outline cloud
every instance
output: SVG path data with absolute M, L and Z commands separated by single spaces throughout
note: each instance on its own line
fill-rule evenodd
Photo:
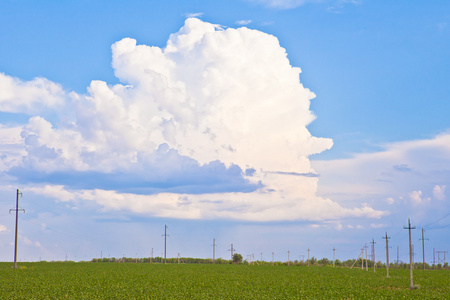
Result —
M 0 233 L 8 231 L 7 230 L 7 229 L 5 225 L 0 224 Z
M 396 201 L 391 197 L 390 197 L 386 199 L 386 202 L 391 205 L 392 204 Z
M 450 158 L 448 154 L 450 150 L 450 134 L 440 134 L 433 138 L 421 140 L 398 142 L 384 145 L 381 151 L 371 153 L 355 154 L 352 158 L 323 161 L 312 161 L 312 166 L 315 171 L 320 174 L 321 185 L 319 186 L 320 195 L 332 196 L 337 200 L 363 199 L 376 197 L 382 201 L 388 198 L 400 198 L 408 195 L 413 191 L 430 191 L 436 186 L 436 182 L 450 182 Z M 416 203 L 418 195 L 414 195 Z
M 4 112 L 17 113 L 35 114 L 43 112 L 45 110 L 56 109 L 62 106 L 65 100 L 66 95 L 61 86 L 50 81 L 44 78 L 36 78 L 27 82 L 22 81 L 19 79 L 0 73 L 0 111 Z
M 235 22 L 237 23 L 235 24 L 240 25 L 247 25 L 251 23 L 253 21 L 249 20 L 240 20 Z
M 320 0 L 246 0 L 249 1 L 259 3 L 269 7 L 284 9 L 289 9 L 301 6 L 307 3 L 318 3 L 322 1 Z
M 371 226 L 371 228 L 382 228 L 387 226 L 384 224 L 377 224 L 373 223 L 369 226 Z
M 445 200 L 445 192 L 446 186 L 444 185 L 439 186 L 439 185 L 434 186 L 434 187 L 432 192 L 434 197 L 435 198 L 442 201 L 443 200 Z
M 187 13 L 186 16 L 185 14 L 186 18 L 198 18 L 202 16 L 203 16 L 204 13 L 202 12 L 199 12 L 195 13 Z
M 13 107 L 13 98 L 36 113 L 21 129 L 20 137 L 14 137 L 21 147 L 21 155 L 12 156 L 8 154 L 1 160 L 5 173 L 28 185 L 28 189 L 34 193 L 64 201 L 90 201 L 102 206 L 104 210 L 119 210 L 151 216 L 190 219 L 211 219 L 218 218 L 257 221 L 296 220 L 329 220 L 348 217 L 362 217 L 379 218 L 386 213 L 365 205 L 343 206 L 327 197 L 317 197 L 318 175 L 311 167 L 309 156 L 332 148 L 332 139 L 311 136 L 307 126 L 316 118 L 309 109 L 311 100 L 316 96 L 301 84 L 299 77 L 301 70 L 290 65 L 286 52 L 274 36 L 246 28 L 227 28 L 190 18 L 180 30 L 170 36 L 164 48 L 137 44 L 133 38 L 125 38 L 112 45 L 112 67 L 121 84 L 111 85 L 99 80 L 92 81 L 85 95 L 65 92 L 55 84 L 48 83 L 52 88 L 42 89 L 48 93 L 50 108 L 55 107 L 56 119 L 47 118 L 39 105 L 35 107 L 30 97 L 21 98 L 20 86 L 35 86 L 35 81 L 16 83 L 17 93 L 7 98 L 2 107 Z
M 357 5 L 361 4 L 361 1 L 355 0 L 337 0 L 333 5 L 328 7 L 327 10 L 332 13 L 336 13 L 338 14 L 342 13 L 345 6 L 345 5 L 350 4 Z

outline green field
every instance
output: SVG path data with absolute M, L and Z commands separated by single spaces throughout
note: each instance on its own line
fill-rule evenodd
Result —
M 75 263 L 71 262 L 51 263 L 42 262 L 38 263 L 20 263 L 18 269 L 12 269 L 12 263 L 0 263 L 0 299 L 397 299 L 401 298 L 416 299 L 450 299 L 450 270 L 414 270 L 414 283 L 418 289 L 409 290 L 409 269 L 390 269 L 391 278 L 386 278 L 385 269 L 363 271 L 359 269 L 323 267 L 290 266 L 224 265 L 170 264 L 126 263 Z

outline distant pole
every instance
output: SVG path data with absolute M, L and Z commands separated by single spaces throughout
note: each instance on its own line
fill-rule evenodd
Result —
M 433 269 L 435 269 L 435 248 L 433 248 Z
M 290 266 L 290 258 L 289 257 L 290 251 L 289 250 L 287 251 L 288 255 L 288 266 Z
M 415 227 L 411 227 L 410 219 L 408 219 L 408 227 L 404 226 L 404 229 L 408 229 L 409 231 L 409 247 L 410 265 L 410 290 L 413 290 L 413 263 L 412 252 L 411 235 L 411 229 L 415 229 Z
M 399 261 L 399 246 L 397 246 L 397 259 L 396 264 L 398 269 Z
M 165 225 L 165 231 L 164 238 L 165 236 L 164 249 L 164 264 L 166 264 L 166 250 L 167 242 L 166 244 L 167 238 L 167 225 Z
M 335 265 L 335 250 L 337 249 L 333 248 L 333 268 Z
M 231 260 L 233 260 L 233 256 L 234 252 L 233 251 L 237 250 L 233 248 L 233 244 L 231 244 L 231 246 L 229 250 L 227 250 L 231 252 Z
M 374 246 L 376 242 L 375 243 L 373 238 L 372 243 L 372 254 L 373 268 L 375 274 L 375 248 Z
M 102 250 L 101 252 L 101 263 L 102 261 Z
M 422 227 L 422 240 L 421 238 L 422 242 L 423 258 L 423 270 L 425 270 L 425 255 L 424 246 L 424 242 L 425 240 L 429 240 L 428 238 L 426 239 L 424 237 L 424 230 Z
M 263 265 L 263 256 L 262 258 L 263 253 L 261 251 L 260 255 L 261 253 L 261 265 Z
M 389 277 L 389 252 L 388 239 L 391 238 L 387 236 L 387 231 L 384 238 L 386 239 L 386 263 L 387 277 Z
M 213 264 L 215 264 L 215 245 L 216 247 L 215 241 L 215 237 L 213 240 Z
M 150 260 L 150 263 L 152 263 L 153 257 L 153 248 L 152 248 Z
M 367 254 L 367 244 L 365 244 L 365 259 L 366 271 L 368 271 L 368 267 Z
M 16 208 L 14 209 L 10 209 L 9 212 L 10 214 L 12 210 L 16 212 L 15 232 L 15 241 L 14 260 L 14 268 L 17 268 L 17 255 L 18 237 L 18 215 L 19 211 L 21 211 L 25 212 L 25 210 L 23 209 L 19 209 L 19 193 L 22 197 L 22 193 L 19 192 L 19 189 L 17 189 L 16 200 Z
M 360 249 L 362 250 L 361 254 L 361 270 L 363 270 L 364 266 L 363 267 L 364 259 L 364 254 L 363 256 L 364 251 L 364 247 Z
M 274 265 L 274 252 L 272 252 L 272 265 Z
M 309 248 L 307 249 L 308 253 L 308 267 L 310 264 L 310 249 Z

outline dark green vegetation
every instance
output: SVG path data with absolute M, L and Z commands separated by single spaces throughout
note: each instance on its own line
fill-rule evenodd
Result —
M 12 269 L 13 263 L 0 263 L 0 299 L 384 299 L 388 298 L 397 299 L 401 298 L 416 299 L 449 299 L 450 291 L 450 270 L 414 270 L 414 283 L 419 288 L 409 291 L 409 270 L 401 269 L 390 269 L 391 278 L 386 278 L 385 269 L 364 271 L 360 269 L 321 267 L 290 266 L 225 265 L 185 264 L 111 263 L 75 263 L 71 262 L 51 263 L 19 263 L 19 269 Z

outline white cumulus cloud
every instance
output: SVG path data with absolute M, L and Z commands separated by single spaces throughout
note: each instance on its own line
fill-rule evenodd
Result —
M 105 209 L 126 210 L 153 216 L 195 219 L 221 218 L 260 221 L 283 220 L 322 220 L 346 217 L 367 217 L 378 218 L 385 214 L 366 205 L 362 207 L 344 207 L 329 198 L 316 195 L 319 180 L 311 166 L 308 156 L 332 148 L 332 139 L 311 136 L 306 126 L 316 118 L 310 110 L 310 100 L 316 96 L 301 84 L 299 77 L 301 69 L 290 65 L 286 52 L 274 36 L 245 28 L 227 29 L 191 17 L 177 33 L 171 35 L 165 48 L 137 44 L 133 38 L 125 38 L 112 45 L 112 67 L 121 84 L 110 85 L 102 81 L 92 80 L 86 95 L 66 94 L 56 84 L 46 83 L 50 106 L 60 106 L 60 122 L 55 123 L 39 114 L 31 118 L 21 131 L 21 141 L 26 152 L 22 160 L 9 167 L 12 175 L 37 183 L 28 190 L 47 196 L 56 195 L 61 201 L 90 200 L 102 205 Z M 15 98 L 31 111 L 39 112 L 31 98 L 22 96 L 21 86 L 36 86 L 34 82 L 15 82 L 16 91 L 8 96 L 1 107 L 9 110 Z M 126 183 L 139 190 L 152 188 L 151 192 L 138 194 L 117 189 Z
M 445 194 L 446 186 L 444 185 L 435 185 L 432 192 L 433 192 L 434 199 L 435 198 L 439 200 L 444 200 L 445 198 Z

